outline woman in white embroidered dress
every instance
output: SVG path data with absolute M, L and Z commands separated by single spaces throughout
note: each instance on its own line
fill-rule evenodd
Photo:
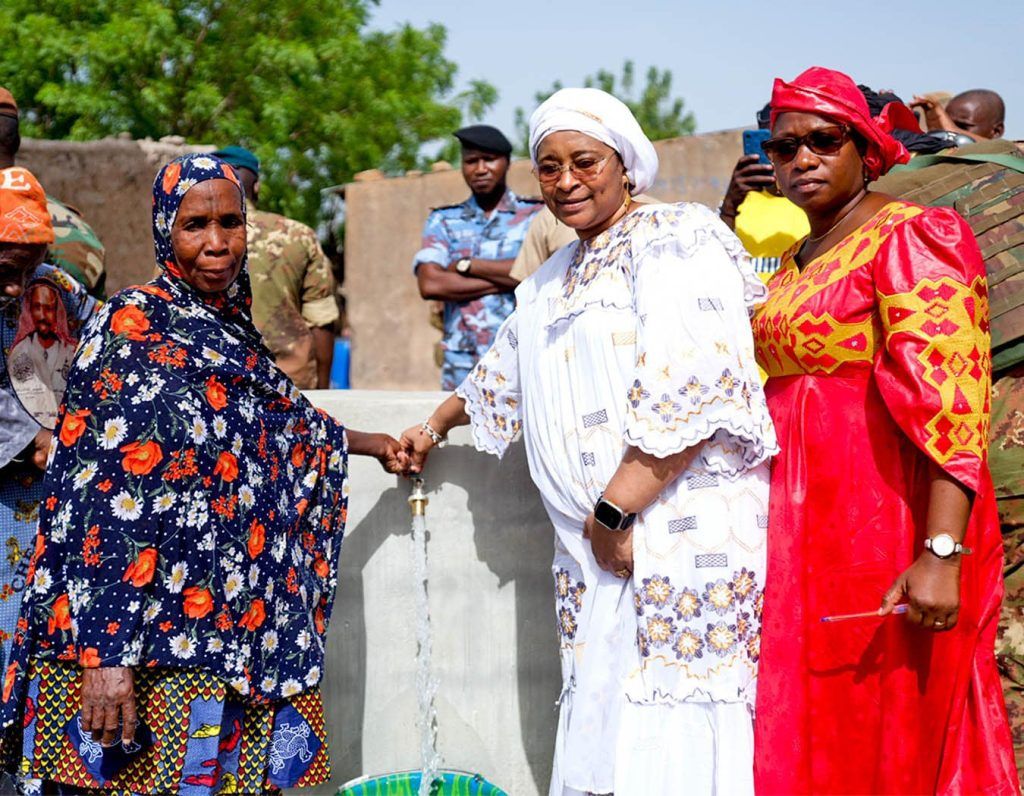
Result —
M 766 295 L 737 239 L 708 209 L 695 204 L 637 206 L 630 197 L 652 186 L 658 158 L 627 107 L 597 89 L 565 89 L 550 97 L 531 117 L 530 151 L 547 205 L 561 221 L 576 229 L 580 239 L 557 252 L 516 290 L 517 310 L 503 325 L 493 347 L 461 385 L 422 426 L 406 430 L 403 440 L 418 470 L 430 448 L 454 426 L 470 423 L 477 448 L 500 456 L 522 429 L 532 475 L 556 530 L 554 575 L 563 672 L 563 688 L 551 791 L 552 796 L 752 793 L 752 712 L 758 655 L 768 501 L 768 459 L 777 450 L 754 359 L 748 313 Z

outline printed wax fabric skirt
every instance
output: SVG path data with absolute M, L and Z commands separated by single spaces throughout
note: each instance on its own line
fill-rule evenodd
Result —
M 19 617 L 27 570 L 32 551 L 39 518 L 39 506 L 43 496 L 43 474 L 32 465 L 12 463 L 0 469 L 0 671 L 6 671 L 13 632 Z
M 98 791 L 104 794 L 179 794 L 189 796 L 236 793 L 279 793 L 279 789 L 320 784 L 331 778 L 322 701 L 318 688 L 283 702 L 262 705 L 243 699 L 213 674 L 197 669 L 137 669 L 135 687 L 139 720 L 152 734 L 154 740 Z M 76 747 L 68 733 L 80 710 L 80 669 L 72 664 L 36 660 L 30 667 L 23 726 L 11 728 L 7 735 L 8 759 L 20 777 L 46 780 L 90 791 L 101 786 L 84 764 L 92 749 Z

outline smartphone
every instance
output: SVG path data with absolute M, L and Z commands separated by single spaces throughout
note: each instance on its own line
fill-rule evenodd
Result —
M 759 155 L 759 163 L 765 164 L 769 164 L 769 160 L 763 150 L 761 144 L 770 137 L 770 131 L 762 129 L 743 130 L 743 151 L 744 155 Z

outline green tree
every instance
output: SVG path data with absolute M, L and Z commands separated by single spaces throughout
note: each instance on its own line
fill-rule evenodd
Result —
M 478 123 L 482 121 L 491 107 L 497 102 L 498 96 L 497 89 L 487 82 L 479 80 L 473 80 L 466 89 L 455 96 L 454 101 L 463 113 L 465 123 Z M 457 166 L 461 161 L 461 144 L 453 137 L 449 136 L 436 156 L 430 160 L 442 160 Z
M 0 54 L 0 82 L 13 92 L 22 108 L 23 135 L 79 140 L 126 132 L 136 138 L 181 135 L 189 142 L 222 145 L 239 142 L 255 151 L 264 163 L 263 204 L 312 224 L 317 220 L 322 186 L 346 181 L 362 169 L 404 170 L 420 164 L 423 142 L 439 139 L 461 124 L 462 112 L 478 117 L 496 100 L 496 91 L 479 80 L 461 95 L 452 96 L 456 65 L 444 57 L 445 29 L 435 24 L 421 30 L 408 25 L 386 32 L 367 30 L 369 10 L 376 0 L 13 0 L 0 2 L 0 28 L 5 42 Z
M 633 113 L 647 136 L 653 141 L 692 134 L 697 126 L 693 112 L 686 111 L 683 98 L 672 98 L 672 72 L 652 66 L 648 69 L 644 86 L 639 95 L 635 95 L 636 79 L 634 62 L 627 60 L 624 64 L 621 76 L 618 81 L 613 73 L 603 70 L 585 78 L 583 86 L 599 88 L 623 101 Z M 520 145 L 517 150 L 517 154 L 528 155 L 528 123 L 529 113 L 520 107 L 515 110 L 515 122 Z M 563 87 L 561 81 L 556 81 L 548 90 L 535 93 L 536 106 Z

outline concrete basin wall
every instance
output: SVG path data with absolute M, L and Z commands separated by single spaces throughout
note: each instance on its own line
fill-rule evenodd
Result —
M 434 674 L 440 682 L 436 698 L 438 745 L 445 767 L 477 772 L 515 796 L 531 796 L 548 791 L 560 682 L 551 572 L 553 533 L 529 476 L 521 442 L 501 460 L 475 451 L 465 428 L 454 431 L 449 447 L 433 452 L 426 468 L 429 602 L 432 619 Z M 334 775 L 330 785 L 294 792 L 330 794 L 353 777 L 419 768 L 420 763 L 417 696 L 414 593 L 409 482 L 385 473 L 374 460 L 354 456 L 350 468 L 350 515 L 340 560 L 340 582 L 330 627 L 324 689 Z M 399 432 L 425 418 L 446 395 L 439 393 L 315 391 L 309 397 L 354 430 Z

